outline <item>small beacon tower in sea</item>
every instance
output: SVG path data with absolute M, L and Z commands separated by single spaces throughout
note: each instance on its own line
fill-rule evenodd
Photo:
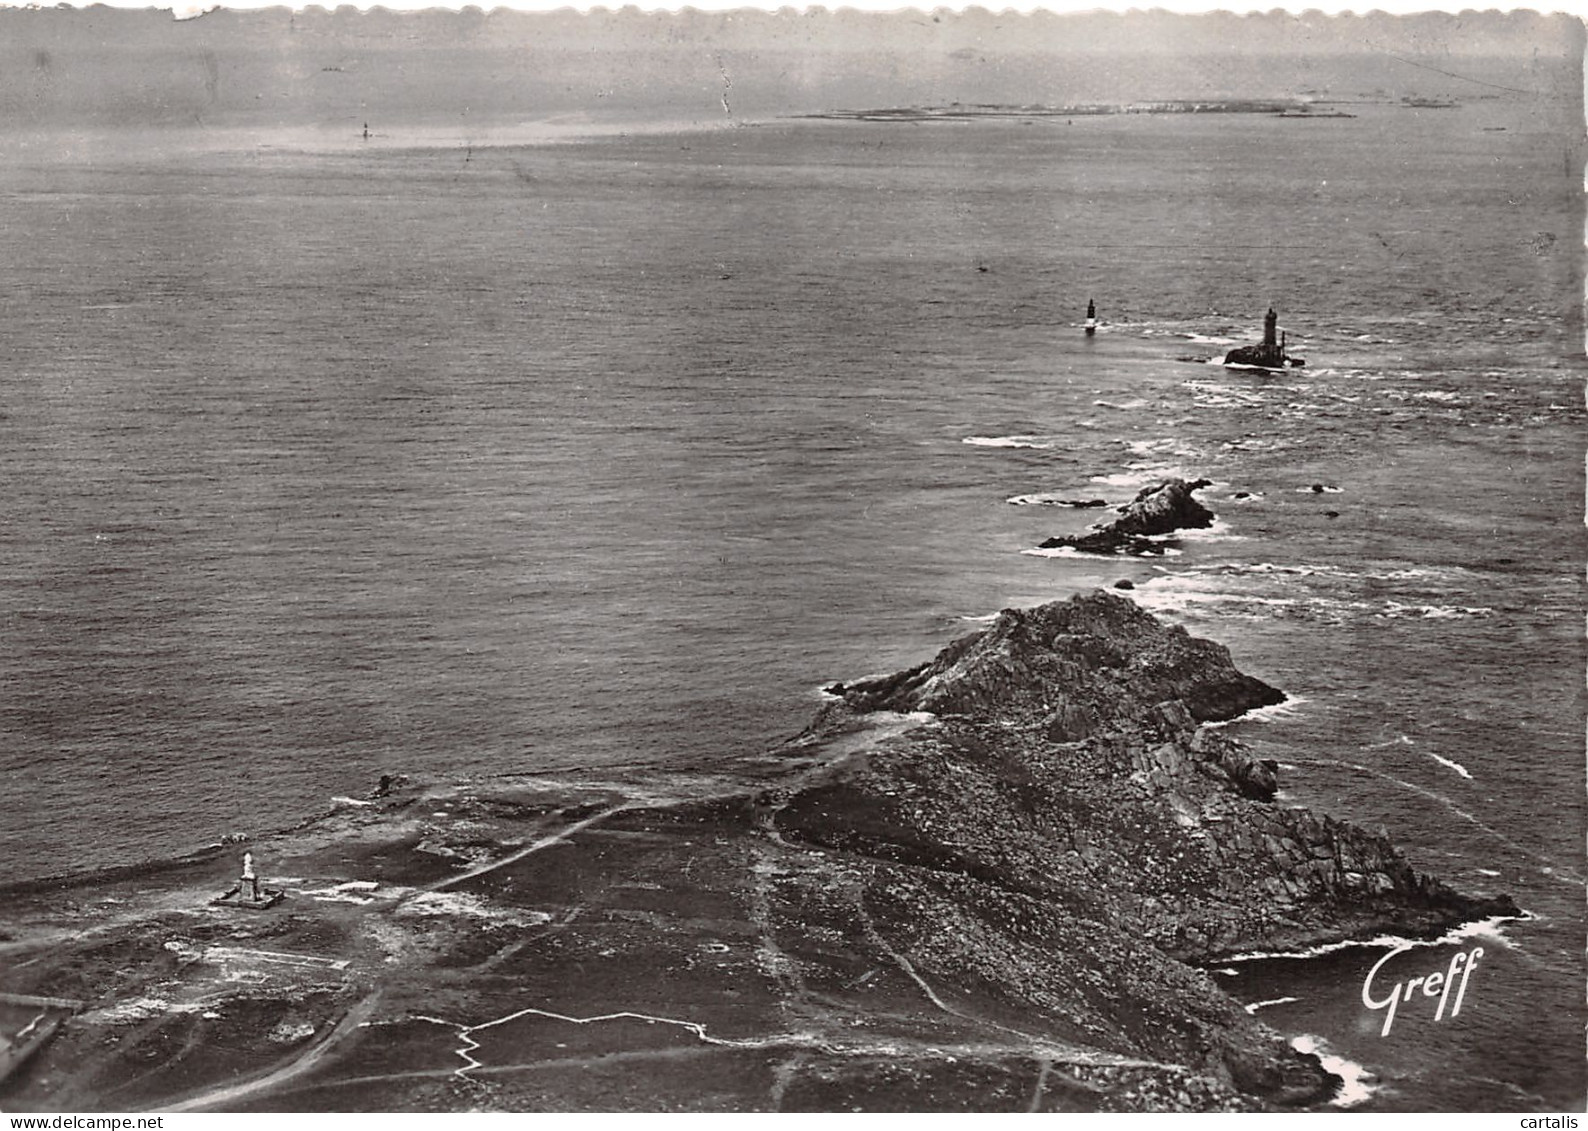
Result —
M 1305 360 L 1288 355 L 1287 335 L 1277 327 L 1277 313 L 1271 306 L 1265 315 L 1263 342 L 1259 345 L 1244 346 L 1228 351 L 1221 364 L 1276 369 L 1302 366 Z
M 1086 336 L 1090 337 L 1096 334 L 1097 324 L 1095 302 L 1089 298 L 1084 329 Z

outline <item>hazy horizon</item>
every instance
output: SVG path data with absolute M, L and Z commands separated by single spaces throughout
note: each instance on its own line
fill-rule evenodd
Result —
M 1580 107 L 1584 25 L 1569 17 L 1529 13 L 1401 16 L 1055 13 L 704 12 L 409 12 L 308 9 L 222 10 L 180 21 L 163 11 L 94 8 L 0 10 L 0 112 L 8 130 L 81 130 L 147 127 L 357 129 L 365 121 L 486 130 L 571 116 L 584 120 L 674 119 L 709 124 L 860 107 L 977 103 L 1050 104 L 1178 98 L 1408 96 L 1533 98 L 1567 108 Z

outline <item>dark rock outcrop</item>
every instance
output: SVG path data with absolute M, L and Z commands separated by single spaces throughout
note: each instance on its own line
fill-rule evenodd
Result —
M 846 683 L 844 697 L 849 706 L 863 710 L 917 711 L 1015 721 L 1046 717 L 1065 704 L 1095 720 L 1134 721 L 1152 717 L 1159 704 L 1175 701 L 1196 721 L 1226 721 L 1254 708 L 1284 702 L 1284 693 L 1236 669 L 1226 647 L 1162 623 L 1127 598 L 1102 591 L 1026 610 L 1004 610 L 990 627 L 951 644 L 930 662 L 893 675 Z
M 1256 344 L 1236 348 L 1227 352 L 1222 362 L 1224 366 L 1245 366 L 1272 369 L 1279 369 L 1304 366 L 1304 359 L 1289 356 L 1280 345 Z
M 1151 536 L 1168 534 L 1181 529 L 1210 527 L 1216 516 L 1193 497 L 1194 492 L 1211 484 L 1211 480 L 1201 479 L 1190 481 L 1176 478 L 1141 490 L 1132 501 L 1119 508 L 1120 517 L 1083 535 L 1054 537 L 1040 543 L 1040 548 L 1070 547 L 1088 553 L 1127 553 L 1142 554 L 1161 552 L 1161 547 L 1151 541 Z

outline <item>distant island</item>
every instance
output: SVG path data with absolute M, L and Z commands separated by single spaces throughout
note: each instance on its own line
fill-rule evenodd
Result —
M 1406 95 L 1397 102 L 1382 93 L 1320 99 L 1311 91 L 1306 98 L 1233 99 L 1182 99 L 1112 103 L 1083 103 L 1056 105 L 951 102 L 946 105 L 830 110 L 794 116 L 807 119 L 897 122 L 1057 118 L 1136 114 L 1257 114 L 1291 118 L 1339 119 L 1357 115 L 1338 109 L 1339 105 L 1373 103 L 1399 106 L 1405 109 L 1457 109 L 1461 104 L 1454 100 Z
M 1311 103 L 1293 99 L 1202 99 L 1151 101 L 1124 103 L 1083 103 L 1057 106 L 972 103 L 951 103 L 945 106 L 905 107 L 866 109 L 842 109 L 797 115 L 802 118 L 846 120 L 909 122 L 917 121 L 1050 118 L 1130 114 L 1299 114 L 1307 112 Z

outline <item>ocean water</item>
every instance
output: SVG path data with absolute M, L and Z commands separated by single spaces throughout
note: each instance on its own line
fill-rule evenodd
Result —
M 762 749 L 804 726 L 823 682 L 918 662 L 992 612 L 1131 578 L 1140 603 L 1230 646 L 1239 665 L 1293 694 L 1291 704 L 1230 728 L 1284 765 L 1284 799 L 1388 830 L 1419 866 L 1467 889 L 1511 892 L 1532 918 L 1400 958 L 1395 977 L 1443 969 L 1456 948 L 1486 947 L 1457 1018 L 1406 1009 L 1387 1038 L 1358 993 L 1381 948 L 1230 964 L 1221 978 L 1277 1028 L 1362 1068 L 1347 1102 L 1368 1110 L 1582 1106 L 1582 326 L 1573 301 L 1583 210 L 1565 113 L 1503 95 L 1449 111 L 1361 105 L 1358 118 L 1152 117 L 898 125 L 807 120 L 530 145 L 247 144 L 168 134 L 32 145 L 0 172 L 5 365 L 0 370 L 0 768 L 7 780 L 0 872 L 17 879 L 153 858 L 296 823 L 393 771 L 446 779 L 620 764 L 686 767 Z M 1042 500 L 1127 497 L 1166 474 L 1204 475 L 1219 523 L 1141 559 L 1033 555 L 1035 544 L 1098 518 Z M 1228 371 L 1204 360 L 1256 335 L 1270 303 L 1307 367 L 1287 374 Z M 1105 324 L 1092 340 L 1078 332 L 1088 297 Z

